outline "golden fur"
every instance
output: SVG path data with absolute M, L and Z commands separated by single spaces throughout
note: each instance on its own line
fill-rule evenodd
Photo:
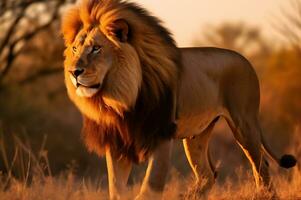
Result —
M 167 130 L 175 117 L 175 99 L 180 68 L 180 53 L 168 31 L 160 25 L 160 21 L 133 3 L 128 3 L 118 0 L 95 0 L 91 1 L 85 1 L 69 9 L 63 18 L 62 29 L 66 45 L 65 56 L 65 76 L 69 96 L 83 114 L 85 123 L 83 131 L 88 148 L 102 154 L 107 146 L 116 147 L 119 151 L 120 156 L 128 156 L 137 161 L 143 159 L 158 143 L 162 137 L 171 138 L 173 134 Z M 82 40 L 89 37 L 96 27 L 103 46 L 109 46 L 108 50 L 113 56 L 113 64 L 105 74 L 104 81 L 100 92 L 90 98 L 79 97 L 69 77 L 69 70 L 78 63 L 78 57 L 84 56 L 74 56 L 72 50 L 75 46 L 78 50 L 85 45 Z M 123 39 L 128 41 L 122 42 L 114 33 L 114 29 L 120 21 L 125 22 L 129 29 Z M 113 134 L 118 138 L 118 146 L 112 139 Z M 85 65 L 98 65 L 93 60 Z M 159 110 L 165 114 L 158 118 Z M 153 127 L 150 123 L 154 123 L 158 127 Z

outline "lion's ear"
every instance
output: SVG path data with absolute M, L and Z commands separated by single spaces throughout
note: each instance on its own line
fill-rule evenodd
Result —
M 128 24 L 125 20 L 121 19 L 114 21 L 112 24 L 107 27 L 107 30 L 109 34 L 115 37 L 121 42 L 127 42 L 129 33 L 129 28 Z

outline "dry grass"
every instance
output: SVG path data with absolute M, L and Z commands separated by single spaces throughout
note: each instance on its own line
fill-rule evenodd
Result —
M 5 186 L 3 180 L 0 185 L 0 200 L 40 200 L 45 199 L 64 200 L 68 199 L 77 200 L 81 199 L 91 200 L 108 199 L 107 189 L 96 188 L 92 182 L 81 180 L 76 180 L 71 172 L 68 175 L 56 177 L 48 177 L 44 178 L 38 177 L 34 177 L 32 181 L 29 185 L 15 179 L 11 179 L 9 185 Z M 209 195 L 208 199 L 215 200 L 230 200 L 234 199 L 247 200 L 262 200 L 271 199 L 271 194 L 264 189 L 256 192 L 252 176 L 248 175 L 244 174 L 239 175 L 244 177 L 242 179 L 235 183 L 229 179 L 229 180 L 222 184 L 216 184 L 212 189 Z M 289 176 L 282 175 L 274 176 L 274 185 L 280 198 L 284 200 L 294 200 L 301 199 L 301 171 L 296 168 L 292 172 L 287 174 Z M 183 199 L 185 192 L 192 188 L 189 180 L 183 179 L 175 175 L 171 179 L 167 185 L 164 194 L 164 199 Z M 129 193 L 125 195 L 126 199 L 133 199 L 134 194 L 138 192 L 139 185 L 137 184 L 130 188 Z M 191 198 L 195 194 L 189 194 L 190 198 L 188 199 L 199 199 L 197 198 Z
M 58 176 L 52 176 L 47 157 L 47 153 L 43 148 L 43 143 L 40 151 L 37 155 L 32 152 L 29 147 L 16 138 L 16 150 L 12 161 L 8 163 L 3 142 L 0 137 L 0 151 L 6 163 L 7 169 L 5 174 L 0 172 L 0 200 L 68 200 L 97 200 L 108 199 L 107 185 L 100 182 L 106 182 L 105 178 L 99 181 L 82 179 L 75 176 L 72 169 Z M 246 170 L 242 167 L 237 169 L 234 177 L 229 177 L 225 180 L 217 180 L 217 182 L 209 193 L 208 199 L 213 200 L 231 200 L 235 199 L 244 200 L 267 200 L 272 198 L 272 194 L 264 188 L 256 191 L 252 175 L 250 170 Z M 280 199 L 287 200 L 301 200 L 301 169 L 300 164 L 291 170 L 285 170 L 277 168 L 273 165 L 271 167 L 271 174 L 274 187 Z M 188 200 L 199 199 L 196 195 L 193 185 L 193 177 L 183 177 L 177 170 L 173 169 L 163 195 L 163 199 L 169 200 L 186 199 Z M 137 183 L 129 187 L 129 192 L 124 195 L 125 199 L 132 199 L 138 193 L 140 184 Z M 299 157 L 301 148 L 301 144 L 299 140 L 295 140 L 294 149 L 290 149 Z M 18 162 L 19 164 L 19 178 L 17 179 L 12 175 L 16 173 L 15 169 Z M 299 128 L 296 132 L 296 138 L 299 139 Z

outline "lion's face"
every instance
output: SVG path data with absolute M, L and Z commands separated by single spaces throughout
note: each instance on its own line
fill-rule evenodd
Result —
M 118 114 L 123 116 L 123 112 L 134 107 L 141 86 L 142 78 L 142 73 L 139 58 L 135 48 L 128 42 L 128 25 L 126 21 L 122 20 L 116 20 L 104 26 L 89 24 L 85 26 L 78 26 L 79 30 L 71 23 L 70 29 L 68 22 L 63 23 L 63 32 L 66 45 L 64 67 L 65 65 L 65 76 L 66 84 L 69 96 L 82 112 L 91 118 L 98 119 L 102 116 L 100 111 L 104 108 L 109 108 Z
M 111 43 L 99 29 L 100 28 L 96 27 L 90 30 L 81 30 L 76 36 L 74 42 L 67 47 L 65 53 L 66 57 L 65 62 L 65 69 L 68 74 L 71 81 L 76 89 L 76 94 L 81 97 L 91 97 L 97 93 L 102 87 L 105 78 L 113 63 L 114 48 Z

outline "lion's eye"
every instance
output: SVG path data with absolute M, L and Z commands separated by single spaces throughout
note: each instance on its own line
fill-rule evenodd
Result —
M 77 51 L 77 49 L 74 45 L 72 48 L 73 53 L 76 53 Z
M 96 54 L 100 52 L 101 48 L 101 46 L 97 45 L 96 45 L 92 47 L 91 53 Z

